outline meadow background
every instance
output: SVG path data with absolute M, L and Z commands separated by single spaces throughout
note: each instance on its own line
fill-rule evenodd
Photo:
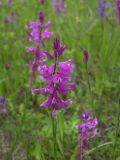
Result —
M 75 88 L 73 92 L 67 95 L 72 99 L 73 103 L 65 110 L 58 111 L 57 146 L 58 144 L 57 157 L 58 160 L 76 160 L 77 150 L 79 144 L 77 141 L 78 132 L 75 128 L 75 125 L 80 122 L 79 113 L 89 110 L 98 118 L 98 133 L 91 144 L 87 149 L 85 153 L 85 160 L 113 160 L 112 156 L 113 154 L 117 119 L 120 115 L 118 113 L 120 107 L 118 101 L 120 97 L 120 25 L 118 24 L 115 12 L 115 0 L 108 0 L 108 5 L 106 9 L 107 17 L 102 19 L 99 14 L 98 7 L 98 0 L 66 0 L 67 7 L 66 10 L 66 15 L 62 14 L 58 17 L 52 6 L 52 0 L 46 0 L 44 5 L 40 4 L 38 0 L 13 0 L 11 5 L 9 7 L 5 0 L 1 0 L 0 3 L 0 95 L 6 98 L 7 114 L 0 113 L 0 160 L 54 160 L 53 142 L 52 131 L 51 125 L 52 125 L 49 109 L 42 109 L 38 106 L 43 101 L 44 97 L 41 95 L 32 95 L 29 89 L 29 67 L 26 65 L 32 57 L 25 51 L 25 47 L 30 45 L 27 40 L 28 34 L 28 28 L 29 22 L 33 19 L 37 20 L 38 15 L 40 11 L 45 12 L 45 22 L 50 19 L 52 23 L 50 30 L 54 32 L 54 36 L 47 42 L 46 47 L 47 50 L 51 51 L 51 44 L 54 38 L 59 38 L 62 43 L 66 44 L 67 48 L 64 54 L 65 59 L 72 58 L 74 59 L 75 67 L 72 77 L 75 84 Z M 81 48 L 88 51 L 89 55 L 89 60 L 87 65 L 88 69 L 88 74 L 86 72 L 85 65 L 83 62 L 83 52 Z M 120 134 L 118 134 L 115 154 L 116 160 L 120 160 Z M 9 16 L 12 13 L 16 14 L 14 18 L 9 24 L 4 22 L 5 17 Z M 93 105 L 91 103 L 91 95 L 89 94 L 88 75 L 90 83 L 92 92 Z

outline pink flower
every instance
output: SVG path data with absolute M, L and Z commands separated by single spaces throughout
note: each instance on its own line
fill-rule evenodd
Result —
M 40 3 L 43 4 L 45 3 L 45 0 L 39 0 Z
M 53 35 L 53 32 L 48 32 L 48 29 L 51 25 L 51 21 L 49 20 L 45 25 L 44 22 L 44 13 L 42 12 L 40 12 L 38 16 L 39 22 L 35 22 L 33 19 L 30 23 L 30 28 L 29 41 L 35 43 L 33 44 L 37 45 L 35 44 L 40 45 L 40 43 L 42 43 L 44 39 L 47 40 Z
M 65 15 L 66 13 L 66 7 L 65 0 L 53 0 L 52 3 L 54 9 L 55 9 L 57 16 L 60 16 L 60 14 L 62 11 Z
M 98 125 L 98 121 L 96 117 L 94 118 L 91 117 L 91 112 L 90 111 L 86 111 L 86 112 L 80 115 L 80 117 L 82 120 L 82 122 L 76 125 L 76 129 L 80 130 L 81 133 L 80 133 L 78 137 L 78 141 L 82 140 L 82 143 L 84 140 L 88 140 L 86 139 L 91 136 L 95 136 L 97 133 L 96 125 L 97 126 Z
M 48 40 L 53 34 L 53 32 L 49 32 L 48 30 L 51 25 L 51 21 L 49 20 L 45 25 L 44 22 L 44 16 L 45 16 L 43 12 L 40 12 L 38 16 L 39 21 L 37 22 L 34 20 L 31 21 L 29 27 L 30 30 L 28 40 L 29 42 L 33 43 L 32 46 L 28 47 L 25 47 L 26 52 L 30 53 L 34 53 L 33 61 L 32 61 L 27 65 L 31 68 L 30 70 L 31 78 L 30 82 L 30 86 L 32 89 L 32 83 L 34 78 L 35 80 L 35 74 L 33 73 L 38 72 L 40 74 L 43 64 L 46 60 L 46 55 L 50 57 L 48 58 L 52 58 L 52 57 L 49 53 L 42 51 L 41 46 L 44 47 L 45 47 L 45 45 L 44 40 Z M 42 74 L 41 77 L 42 79 Z
M 86 111 L 85 113 L 80 114 L 80 117 L 82 120 L 83 121 L 75 126 L 77 130 L 78 129 L 80 132 L 80 134 L 78 136 L 78 141 L 80 141 L 81 142 L 78 154 L 78 159 L 83 160 L 84 158 L 84 153 L 86 146 L 88 146 L 90 142 L 89 142 L 88 138 L 92 137 L 90 136 L 95 136 L 97 133 L 97 128 L 96 128 L 98 124 L 98 121 L 96 117 L 94 119 L 91 115 L 91 112 L 90 111 Z
M 51 55 L 48 51 L 44 51 L 44 54 L 49 57 L 47 58 L 54 59 L 54 65 L 52 66 L 44 65 L 39 67 L 39 73 L 41 77 L 42 75 L 42 80 L 44 80 L 46 84 L 46 86 L 39 89 L 32 90 L 32 92 L 36 93 L 40 91 L 40 93 L 44 95 L 49 94 L 48 99 L 43 102 L 40 106 L 44 108 L 45 107 L 51 107 L 54 109 L 52 110 L 57 110 L 61 107 L 65 109 L 66 107 L 72 103 L 73 102 L 69 99 L 66 100 L 62 99 L 60 95 L 66 95 L 67 91 L 72 91 L 73 89 L 73 84 L 71 80 L 71 75 L 73 71 L 74 67 L 72 60 L 69 60 L 65 62 L 58 62 L 58 60 L 60 53 L 61 47 L 62 49 L 64 45 L 61 45 L 59 40 L 57 39 L 53 42 L 52 46 L 54 54 L 54 56 Z M 64 50 L 63 49 L 61 53 L 63 53 Z
M 50 39 L 50 38 L 53 34 L 53 32 L 49 32 L 46 30 L 41 34 L 41 38 L 46 40 Z

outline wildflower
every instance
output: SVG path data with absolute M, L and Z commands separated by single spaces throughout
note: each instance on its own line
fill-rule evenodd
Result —
M 118 21 L 119 24 L 120 22 L 120 0 L 116 0 L 116 4 L 115 8 Z
M 50 27 L 51 23 L 50 19 L 45 25 L 44 22 L 44 13 L 42 12 L 41 11 L 38 17 L 39 21 L 39 23 L 38 23 L 33 20 L 30 22 L 30 33 L 28 41 L 29 39 L 29 41 L 34 43 L 36 45 L 40 45 L 41 42 L 42 44 L 43 40 L 48 40 L 53 34 L 53 32 L 48 32 L 48 28 Z
M 33 88 L 32 93 L 38 93 L 38 92 L 44 95 L 48 94 L 48 96 L 47 100 L 43 102 L 40 106 L 43 108 L 48 107 L 52 107 L 53 111 L 57 110 L 61 107 L 65 109 L 66 107 L 72 103 L 72 102 L 70 99 L 64 100 L 59 96 L 62 95 L 66 95 L 67 91 L 72 91 L 73 89 L 73 84 L 71 80 L 71 73 L 72 73 L 74 68 L 72 60 L 70 60 L 63 62 L 58 62 L 58 59 L 62 54 L 65 49 L 65 45 L 61 45 L 59 40 L 57 39 L 53 41 L 52 47 L 53 51 L 53 55 L 51 55 L 48 51 L 46 55 L 47 56 L 51 59 L 54 59 L 54 64 L 53 66 L 43 65 L 43 66 L 39 68 L 39 72 L 42 77 L 42 79 L 46 82 L 46 86 L 42 88 L 38 89 L 34 89 Z
M 12 12 L 11 12 L 9 16 L 5 17 L 4 18 L 4 23 L 10 23 L 15 20 L 17 20 L 18 17 Z
M 39 0 L 40 3 L 43 4 L 45 3 L 45 0 Z
M 61 12 L 65 12 L 63 13 L 66 14 L 66 7 L 65 0 L 53 0 L 52 3 L 53 7 L 55 10 L 57 15 L 59 16 Z
M 107 16 L 106 11 L 107 5 L 106 0 L 99 0 L 99 14 L 102 19 Z
M 38 66 L 40 66 L 44 63 L 42 62 L 45 61 L 45 56 L 42 51 L 38 48 L 38 50 L 37 48 L 34 56 L 33 61 L 32 61 L 27 65 L 31 67 L 30 73 L 31 75 L 35 73 L 34 72 L 38 70 Z
M 10 7 L 11 7 L 12 4 L 12 0 L 6 0 L 7 6 Z
M 41 44 L 43 48 L 45 46 L 44 41 L 44 40 L 48 40 L 53 34 L 53 32 L 49 32 L 48 30 L 51 25 L 51 21 L 49 20 L 45 25 L 44 22 L 44 13 L 42 12 L 40 12 L 38 16 L 38 18 L 39 22 L 35 22 L 33 19 L 30 23 L 30 27 L 29 25 L 30 31 L 28 40 L 33 43 L 34 46 L 32 47 L 27 47 L 25 48 L 28 53 L 34 53 L 34 56 L 33 61 L 32 61 L 27 65 L 30 66 L 31 70 L 30 71 L 31 76 L 30 83 L 30 87 L 32 87 L 32 82 L 35 78 L 34 79 L 34 74 L 37 70 L 38 72 L 38 67 L 42 66 L 44 61 L 46 60 L 46 54 L 48 53 L 44 53 L 41 49 Z
M 12 21 L 11 17 L 4 17 L 4 23 L 11 23 Z
M 82 118 L 82 122 L 76 125 L 76 130 L 77 128 L 80 132 L 79 136 L 78 137 L 78 141 L 80 141 L 81 142 L 80 147 L 79 153 L 78 155 L 80 160 L 83 160 L 84 155 L 84 151 L 86 147 L 86 145 L 87 147 L 89 143 L 88 138 L 92 137 L 90 136 L 95 136 L 97 133 L 97 127 L 96 129 L 98 122 L 98 121 L 96 117 L 94 118 L 92 118 L 91 113 L 90 111 L 86 111 L 85 113 L 81 114 L 80 115 L 81 120 Z
M 86 65 L 88 62 L 89 56 L 88 51 L 85 50 L 83 53 L 83 57 L 84 55 L 83 60 Z
M 10 64 L 5 64 L 4 66 L 6 70 L 9 70 L 11 66 Z
M 6 102 L 4 97 L 0 96 L 0 115 L 2 113 L 6 113 L 7 111 L 6 106 Z

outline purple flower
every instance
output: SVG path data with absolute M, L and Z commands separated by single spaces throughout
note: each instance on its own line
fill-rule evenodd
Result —
M 30 23 L 29 27 L 30 31 L 29 34 L 28 41 L 33 43 L 32 48 L 31 46 L 29 47 L 25 47 L 25 50 L 29 53 L 33 53 L 34 59 L 33 57 L 33 61 L 32 61 L 27 65 L 31 67 L 30 72 L 31 76 L 30 85 L 32 90 L 32 82 L 35 78 L 35 74 L 34 74 L 35 72 L 39 72 L 42 67 L 43 64 L 46 60 L 47 51 L 45 52 L 41 50 L 41 46 L 44 47 L 45 47 L 44 39 L 45 40 L 51 39 L 50 38 L 53 34 L 53 32 L 49 32 L 48 30 L 51 25 L 51 21 L 49 20 L 45 25 L 44 22 L 44 13 L 42 12 L 40 12 L 38 16 L 38 18 L 39 22 L 37 22 L 33 20 Z M 49 58 L 51 57 L 49 54 Z
M 33 53 L 37 51 L 37 48 L 33 47 L 25 47 L 26 52 L 31 53 Z
M 120 0 L 116 0 L 116 4 L 115 8 L 118 21 L 119 24 L 120 22 Z
M 0 96 L 0 114 L 5 113 L 7 112 L 6 105 L 6 101 L 4 97 Z
M 42 12 L 40 12 L 38 16 L 38 18 L 41 24 L 43 24 L 44 20 L 44 13 Z
M 12 11 L 8 17 L 4 17 L 4 23 L 11 23 L 12 21 L 17 20 L 18 17 L 17 17 Z
M 46 30 L 41 34 L 41 38 L 47 40 L 51 39 L 50 38 L 53 34 L 53 32 L 49 32 Z
M 81 141 L 80 149 L 78 154 L 80 157 L 80 152 L 81 153 L 83 154 L 85 149 L 86 147 L 86 145 L 87 147 L 89 143 L 88 138 L 92 137 L 90 136 L 95 136 L 97 133 L 97 128 L 96 128 L 98 124 L 98 121 L 96 117 L 93 118 L 91 115 L 91 112 L 90 111 L 86 111 L 85 113 L 80 114 L 80 117 L 82 120 L 83 121 L 75 126 L 77 130 L 78 129 L 80 132 L 80 133 L 78 137 L 78 141 Z M 82 157 L 81 160 L 83 160 L 83 155 L 81 157 Z
M 43 4 L 45 3 L 45 0 L 39 0 L 40 3 Z
M 4 97 L 0 96 L 0 103 L 4 105 L 6 102 Z
M 107 16 L 106 11 L 107 5 L 106 0 L 99 0 L 99 14 L 102 19 Z
M 45 57 L 44 53 L 40 50 L 39 51 L 39 47 L 36 51 L 36 53 L 35 53 L 33 61 L 28 64 L 31 68 L 30 73 L 31 74 L 32 74 L 36 71 L 38 71 L 38 66 L 41 66 L 42 65 L 45 58 Z
M 82 122 L 77 125 L 76 124 L 76 128 L 80 130 L 81 132 L 81 133 L 78 138 L 79 141 L 82 140 L 86 139 L 88 137 L 96 134 L 96 127 L 98 123 L 96 116 L 94 119 L 91 117 L 91 112 L 90 111 L 86 111 L 86 112 L 80 115 L 80 117 L 82 120 Z
M 64 12 L 65 15 L 66 13 L 66 7 L 65 0 L 53 0 L 52 3 L 53 7 L 55 10 L 57 15 L 60 16 L 60 13 L 63 12 Z
M 53 34 L 53 32 L 49 32 L 48 29 L 49 28 L 51 24 L 50 19 L 45 25 L 44 22 L 44 13 L 42 12 L 40 12 L 38 18 L 40 22 L 38 23 L 33 20 L 30 22 L 30 33 L 28 41 L 29 39 L 29 41 L 34 43 L 36 45 L 40 45 L 41 42 L 42 44 L 43 40 L 48 40 Z
M 65 100 L 60 97 L 60 95 L 66 95 L 67 91 L 72 91 L 73 89 L 73 84 L 71 80 L 71 75 L 73 71 L 74 67 L 72 59 L 65 62 L 58 62 L 58 59 L 65 49 L 65 45 L 61 45 L 59 40 L 57 39 L 53 41 L 52 48 L 54 53 L 53 56 L 47 51 L 44 51 L 44 52 L 48 58 L 53 59 L 54 59 L 54 65 L 52 66 L 44 65 L 39 67 L 38 71 L 40 74 L 40 78 L 41 76 L 43 81 L 44 80 L 46 84 L 46 86 L 42 88 L 38 89 L 32 89 L 33 94 L 34 93 L 38 93 L 39 92 L 44 95 L 48 94 L 49 95 L 46 101 L 43 102 L 40 106 L 43 108 L 48 107 L 52 107 L 53 110 L 57 110 L 61 107 L 65 109 L 66 107 L 72 103 L 73 102 L 69 99 Z
M 11 67 L 11 65 L 9 64 L 5 64 L 4 66 L 6 70 L 9 70 Z
M 54 52 L 54 57 L 58 57 L 62 55 L 62 54 L 66 48 L 66 46 L 65 45 L 61 45 L 59 40 L 57 39 L 53 41 L 52 48 Z
M 83 56 L 83 61 L 86 65 L 88 63 L 89 55 L 88 51 L 85 50 L 83 53 L 84 58 Z
M 11 8 L 12 2 L 12 0 L 6 0 L 6 2 L 9 8 L 10 6 Z
M 11 23 L 12 21 L 11 17 L 4 17 L 4 23 Z

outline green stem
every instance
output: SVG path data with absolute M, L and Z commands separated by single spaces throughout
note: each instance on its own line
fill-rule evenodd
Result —
M 52 116 L 52 127 L 53 135 L 54 149 L 54 159 L 57 160 L 57 146 L 56 135 L 57 127 L 56 118 L 55 120 Z
M 107 142 L 105 143 L 98 146 L 97 145 L 97 149 L 101 148 L 108 145 L 110 145 L 114 142 Z M 94 147 L 94 148 L 90 150 L 85 152 L 85 155 L 88 155 L 96 150 L 96 147 Z
M 62 146 L 61 144 L 62 147 L 61 147 L 58 145 L 60 151 L 62 155 L 62 159 L 65 160 L 64 151 L 64 116 L 63 111 L 61 112 L 59 112 L 58 116 L 58 120 L 59 128 L 60 138 L 59 138 L 61 142 Z
M 91 98 L 91 106 L 93 107 L 94 104 L 92 92 L 90 83 L 88 69 L 87 64 L 85 64 L 87 76 L 88 85 L 90 98 Z M 95 145 L 96 151 L 96 157 L 98 157 L 98 145 L 97 147 L 98 141 L 98 137 L 96 141 L 97 141 L 97 144 Z
M 119 131 L 120 121 L 120 104 L 119 102 L 118 108 L 118 112 L 117 119 L 116 126 L 115 139 L 113 149 L 113 160 L 116 160 L 115 154 L 116 152 L 117 144 L 117 140 Z
M 86 63 L 85 66 L 86 72 L 88 85 L 89 90 L 89 94 L 91 99 L 91 104 L 93 107 L 93 99 L 91 87 L 89 77 L 88 68 Z

